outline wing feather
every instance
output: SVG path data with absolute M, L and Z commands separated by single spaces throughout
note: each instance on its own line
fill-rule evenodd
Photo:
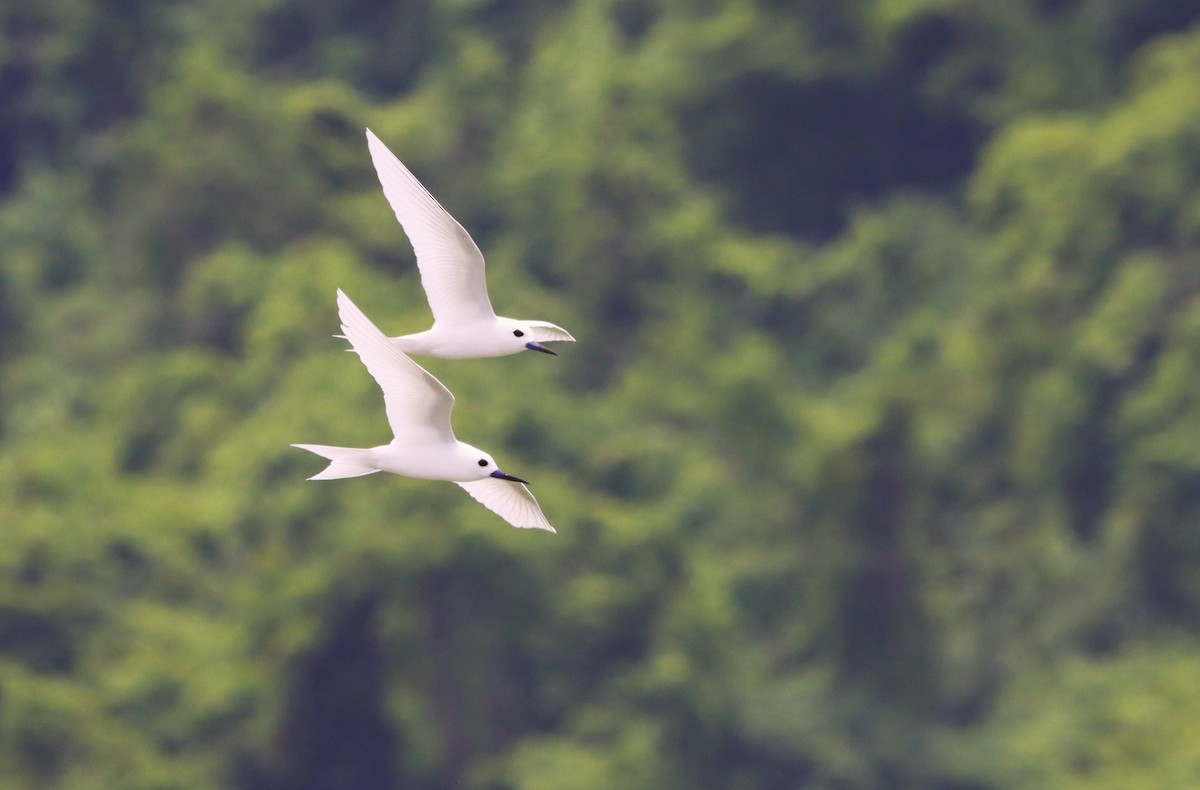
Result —
M 533 340 L 537 342 L 575 342 L 573 336 L 566 330 L 549 322 L 537 320 L 528 320 L 524 321 L 530 328 L 533 336 Z
M 435 322 L 468 323 L 495 316 L 487 293 L 483 255 L 465 229 L 454 219 L 375 135 L 367 128 L 366 133 L 370 153 L 385 195 L 414 248 L 422 282 Z
M 544 515 L 534 495 L 524 484 L 492 478 L 482 480 L 458 483 L 469 495 L 513 526 L 520 528 L 536 528 L 556 532 Z
M 337 295 L 342 331 L 367 369 L 383 391 L 388 421 L 396 439 L 406 442 L 455 441 L 450 421 L 455 398 L 444 385 L 410 358 L 365 316 L 340 288 Z

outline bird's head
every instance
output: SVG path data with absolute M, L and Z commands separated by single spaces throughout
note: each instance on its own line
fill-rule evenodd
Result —
M 547 322 L 510 319 L 504 318 L 500 320 L 502 330 L 506 336 L 506 342 L 511 344 L 517 350 L 523 349 L 553 355 L 558 354 L 542 344 L 546 341 L 574 340 L 568 332 Z
M 504 472 L 498 468 L 493 458 L 488 454 L 479 450 L 476 454 L 475 466 L 477 471 L 478 479 L 484 479 L 489 477 L 521 483 L 528 485 L 528 481 Z

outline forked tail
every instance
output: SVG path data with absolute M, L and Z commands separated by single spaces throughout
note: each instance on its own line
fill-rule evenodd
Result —
M 324 480 L 348 478 L 366 475 L 381 471 L 370 462 L 370 450 L 364 449 L 308 444 L 294 444 L 290 446 L 306 450 L 329 460 L 330 463 L 326 469 L 307 479 L 312 480 Z

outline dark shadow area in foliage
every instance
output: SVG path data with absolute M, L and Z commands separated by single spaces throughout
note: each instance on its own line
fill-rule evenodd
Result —
M 37 612 L 7 606 L 0 609 L 0 655 L 15 657 L 31 670 L 40 672 L 67 673 L 74 669 L 77 649 L 72 636 L 64 627 L 63 622 L 53 616 Z
M 548 727 L 534 698 L 540 677 L 548 670 L 536 662 L 537 650 L 532 646 L 542 634 L 545 606 L 534 577 L 512 557 L 497 551 L 497 545 L 484 537 L 473 537 L 464 541 L 444 566 L 423 574 L 407 597 L 411 606 L 419 606 L 423 620 L 419 654 L 404 658 L 414 667 L 422 667 L 429 680 L 425 690 L 444 751 L 432 787 L 460 787 L 471 765 L 483 755 L 496 754 L 516 733 Z
M 1155 617 L 1171 622 L 1195 624 L 1200 618 L 1200 595 L 1195 582 L 1197 569 L 1200 565 L 1200 529 L 1178 529 L 1180 523 L 1194 523 L 1200 511 L 1200 486 L 1194 474 L 1163 470 L 1161 494 L 1140 537 L 1137 553 L 1139 587 L 1145 604 Z
M 19 160 L 19 145 L 22 135 L 16 111 L 17 100 L 24 86 L 30 80 L 27 71 L 15 64 L 0 63 L 0 199 L 11 192 L 16 182 Z
M 1200 4 L 1192 0 L 1156 0 L 1155 2 L 1134 4 L 1119 15 L 1113 28 L 1112 39 L 1114 47 L 1113 57 L 1123 58 L 1151 39 L 1164 33 L 1181 32 L 1200 20 Z
M 269 67 L 328 76 L 331 71 L 341 71 L 355 86 L 372 94 L 383 96 L 400 94 L 413 85 L 431 49 L 430 2 L 423 0 L 396 3 L 389 0 L 354 0 L 338 3 L 307 0 L 291 0 L 278 4 L 258 20 L 255 52 L 260 63 Z
M 616 0 L 611 7 L 611 16 L 616 29 L 626 41 L 632 44 L 640 41 L 658 19 L 662 10 L 653 3 L 646 0 Z
M 17 355 L 21 343 L 23 326 L 18 316 L 16 301 L 13 296 L 8 277 L 0 272 L 0 367 Z M 0 435 L 3 435 L 3 426 L 0 422 Z M 4 191 L 0 186 L 0 195 Z M 4 403 L 0 401 L 0 407 Z
M 1096 540 L 1103 518 L 1110 508 L 1117 477 L 1118 440 L 1113 436 L 1113 426 L 1124 394 L 1148 375 L 1162 348 L 1162 338 L 1152 335 L 1141 343 L 1131 365 L 1119 376 L 1098 379 L 1091 388 L 1089 404 L 1080 422 L 1069 435 L 1066 461 L 1059 480 L 1064 500 L 1068 506 L 1070 521 L 1075 537 L 1084 543 Z
M 961 107 L 938 106 L 921 96 L 921 77 L 952 40 L 953 30 L 935 20 L 912 27 L 890 67 L 873 80 L 851 75 L 797 81 L 769 73 L 747 73 L 684 114 L 683 129 L 692 171 L 728 189 L 736 219 L 754 230 L 780 232 L 817 239 L 828 239 L 841 230 L 851 209 L 858 203 L 872 200 L 896 189 L 941 190 L 954 187 L 971 171 L 986 130 Z
M 83 48 L 65 64 L 65 78 L 82 88 L 80 95 L 85 99 L 80 120 L 86 129 L 100 129 L 136 115 L 142 110 L 147 86 L 156 67 L 168 61 L 166 53 L 174 43 L 174 34 L 166 23 L 159 4 L 149 0 L 98 0 L 92 4 L 99 7 L 90 20 Z
M 928 620 L 919 593 L 919 572 L 905 537 L 913 488 L 911 416 L 900 407 L 891 407 L 881 426 L 856 450 L 864 471 L 854 484 L 862 487 L 855 498 L 859 502 L 846 523 L 860 559 L 843 580 L 836 614 L 838 663 L 845 680 L 883 699 L 918 711 L 929 704 L 934 687 Z
M 397 788 L 397 735 L 383 710 L 387 698 L 385 660 L 379 641 L 375 617 L 378 603 L 369 597 L 346 606 L 332 618 L 326 642 L 302 659 L 293 679 L 278 738 L 279 773 L 270 786 L 278 790 L 343 790 L 347 788 Z

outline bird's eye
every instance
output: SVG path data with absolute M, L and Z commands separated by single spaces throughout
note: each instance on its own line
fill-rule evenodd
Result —
M 487 466 L 489 462 L 485 459 L 480 459 L 477 464 L 481 467 L 485 467 Z
M 518 338 L 525 336 L 523 331 L 518 329 L 513 331 L 513 335 Z

